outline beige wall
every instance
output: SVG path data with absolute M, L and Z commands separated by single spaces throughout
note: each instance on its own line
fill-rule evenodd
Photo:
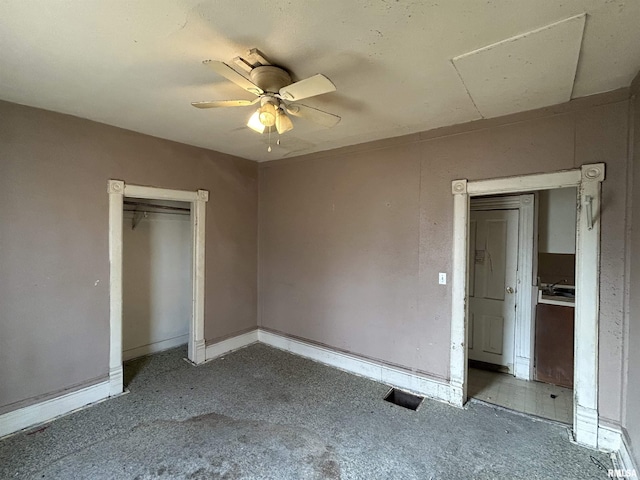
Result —
M 635 96 L 632 101 L 633 135 L 632 181 L 633 181 L 631 201 L 632 222 L 629 256 L 630 261 L 629 308 L 629 323 L 628 338 L 626 343 L 628 356 L 627 363 L 626 403 L 624 425 L 631 444 L 631 448 L 636 462 L 636 466 L 640 468 L 640 88 L 635 88 Z M 640 74 L 636 79 L 640 84 Z
M 451 273 L 453 204 L 451 180 L 465 178 L 471 180 L 570 169 L 586 163 L 606 162 L 607 178 L 603 185 L 600 341 L 600 414 L 605 422 L 620 423 L 624 270 L 628 100 L 624 91 L 539 111 L 300 157 L 260 164 L 259 291 L 259 323 L 262 327 L 418 371 L 443 380 L 449 377 L 451 287 L 438 285 L 438 272 Z
M 263 327 L 446 379 L 449 373 L 450 286 L 437 285 L 437 272 L 451 273 L 452 213 L 451 179 L 476 179 L 560 170 L 594 162 L 607 163 L 607 179 L 603 185 L 600 338 L 600 416 L 606 422 L 619 423 L 622 403 L 626 403 L 626 425 L 637 450 L 640 421 L 634 403 L 640 393 L 640 376 L 634 367 L 640 360 L 633 347 L 640 338 L 637 298 L 632 297 L 627 398 L 622 399 L 623 334 L 628 112 L 627 94 L 615 93 L 534 112 L 392 139 L 260 165 L 259 223 L 257 215 L 258 166 L 252 162 L 46 111 L 0 102 L 0 411 L 6 411 L 62 390 L 105 378 L 108 364 L 108 267 L 106 179 L 115 177 L 130 183 L 189 190 L 210 189 L 207 219 L 206 336 L 208 343 L 251 328 L 256 324 L 256 263 L 260 288 L 258 322 Z M 631 288 L 637 290 L 638 252 L 630 252 L 633 278 Z M 636 156 L 634 206 L 640 209 L 638 161 Z M 256 257 L 257 224 L 259 228 L 259 261 Z M 640 244 L 636 231 L 632 245 Z
M 211 197 L 207 207 L 205 337 L 209 341 L 254 327 L 256 323 L 257 188 L 257 165 L 253 162 L 222 154 L 142 135 L 77 118 L 8 103 L 0 102 L 0 409 L 7 411 L 61 390 L 95 381 L 107 375 L 109 331 L 108 196 L 106 188 L 108 178 L 122 179 L 129 183 L 187 190 L 208 189 Z

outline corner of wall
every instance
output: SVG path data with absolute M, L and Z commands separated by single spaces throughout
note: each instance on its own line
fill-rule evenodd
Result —
M 637 396 L 640 391 L 640 370 L 637 366 L 639 355 L 633 347 L 640 337 L 640 313 L 638 300 L 632 294 L 640 280 L 640 263 L 637 259 L 640 250 L 637 245 L 640 234 L 633 227 L 634 219 L 637 226 L 640 218 L 640 184 L 640 72 L 630 86 L 628 152 L 626 217 L 627 229 L 625 260 L 625 299 L 623 356 L 624 356 L 622 392 L 622 439 L 619 457 L 622 467 L 628 469 L 637 468 L 640 464 L 640 416 L 636 409 Z
M 262 227 L 261 216 L 262 204 L 261 199 L 263 179 L 265 170 L 258 162 L 258 180 L 256 200 L 257 204 L 256 213 L 257 211 L 256 226 L 257 224 L 256 233 L 256 247 L 257 251 L 256 256 L 256 293 L 256 327 L 259 328 L 262 324 L 262 287 L 262 272 L 261 263 L 262 254 L 261 249 Z
M 640 464 L 637 452 L 634 452 L 628 432 L 625 428 L 623 428 L 621 434 L 620 448 L 617 454 L 617 460 L 620 467 L 627 472 L 638 472 Z
M 636 75 L 634 79 L 631 83 L 630 86 L 630 96 L 635 96 L 639 94 L 640 94 L 640 70 Z

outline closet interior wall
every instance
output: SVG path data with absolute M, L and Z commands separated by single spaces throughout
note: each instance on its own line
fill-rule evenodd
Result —
M 189 321 L 191 314 L 191 248 L 190 203 L 183 202 L 154 201 L 126 198 L 124 203 L 123 226 L 123 361 L 188 343 Z

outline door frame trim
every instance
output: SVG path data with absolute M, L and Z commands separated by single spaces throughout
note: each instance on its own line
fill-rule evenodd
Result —
M 451 396 L 454 403 L 462 407 L 467 399 L 467 326 L 468 304 L 467 299 L 468 277 L 468 228 L 471 196 L 511 193 L 519 193 L 568 187 L 578 187 L 576 247 L 576 291 L 575 314 L 574 369 L 574 401 L 573 434 L 577 443 L 596 448 L 598 443 L 598 325 L 599 303 L 601 183 L 605 177 L 605 163 L 583 165 L 578 169 L 536 174 L 471 181 L 464 179 L 452 181 L 452 192 L 454 200 L 451 343 L 450 348 L 450 374 Z
M 516 285 L 516 300 L 514 343 L 513 373 L 517 378 L 531 380 L 533 371 L 533 317 L 535 289 L 534 281 L 535 209 L 535 194 L 523 194 L 502 197 L 474 198 L 473 203 L 470 202 L 470 210 L 490 210 L 515 209 L 519 210 L 518 223 L 517 262 Z
M 107 188 L 109 196 L 109 231 L 110 291 L 110 337 L 109 370 L 110 397 L 123 392 L 122 341 L 122 278 L 123 266 L 122 257 L 123 235 L 123 205 L 124 197 L 144 198 L 144 199 L 181 201 L 190 203 L 190 216 L 192 243 L 192 313 L 190 323 L 188 345 L 188 359 L 197 365 L 205 361 L 204 318 L 205 254 L 205 228 L 206 206 L 209 196 L 208 190 L 186 191 L 125 184 L 125 181 L 110 179 Z

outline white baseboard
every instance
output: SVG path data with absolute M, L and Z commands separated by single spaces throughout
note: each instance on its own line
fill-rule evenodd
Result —
M 617 453 L 617 458 L 619 465 L 621 469 L 627 472 L 636 472 L 636 478 L 640 476 L 640 472 L 639 465 L 637 465 L 631 453 L 631 450 L 629 446 L 629 440 L 625 434 L 621 434 L 620 448 Z
M 124 387 L 124 372 L 122 364 L 114 368 L 110 368 L 109 375 L 109 396 L 111 397 L 119 395 L 123 393 Z
M 188 334 L 178 336 L 170 339 L 149 344 L 123 351 L 122 356 L 122 361 L 126 361 L 135 358 L 167 350 L 187 343 L 189 338 Z
M 68 414 L 76 410 L 109 397 L 110 383 L 108 380 L 100 383 L 72 392 L 32 405 L 25 407 L 0 415 L 0 438 L 27 428 L 43 423 L 51 421 L 60 416 Z
M 514 374 L 516 378 L 529 381 L 532 380 L 531 375 L 531 367 L 530 369 L 531 362 L 530 358 L 518 356 L 516 355 L 514 365 Z
M 109 380 L 35 404 L 0 415 L 0 438 L 34 426 L 40 424 L 51 421 L 60 416 L 65 415 L 91 404 L 122 393 L 122 367 L 111 372 Z M 207 360 L 215 358 L 258 341 L 258 334 L 255 330 L 206 347 L 206 356 Z M 127 359 L 126 353 L 132 353 L 131 358 L 168 349 L 186 343 L 188 339 L 186 335 L 165 341 L 129 350 L 123 353 L 123 358 Z
M 620 450 L 622 441 L 622 435 L 620 430 L 612 427 L 607 427 L 599 424 L 598 429 L 598 444 L 597 446 L 598 450 L 608 452 L 616 452 Z
M 263 330 L 258 330 L 258 340 L 263 343 L 324 364 L 395 387 L 448 403 L 453 403 L 451 388 L 449 384 L 440 382 L 397 368 L 389 366 L 373 361 L 294 339 Z
M 256 329 L 249 332 L 235 336 L 219 342 L 206 346 L 206 350 L 205 357 L 206 361 L 216 358 L 229 353 L 233 351 L 247 346 L 254 343 L 258 342 L 258 330 Z
M 611 452 L 614 463 L 614 478 L 636 478 L 640 472 L 637 468 L 631 453 L 627 436 L 619 429 L 612 427 L 608 427 L 600 425 L 598 428 L 598 450 L 602 451 Z
M 597 410 L 593 408 L 589 408 L 578 404 L 574 408 L 575 421 L 573 434 L 575 442 L 580 445 L 596 449 L 598 448 L 598 427 L 599 423 Z

